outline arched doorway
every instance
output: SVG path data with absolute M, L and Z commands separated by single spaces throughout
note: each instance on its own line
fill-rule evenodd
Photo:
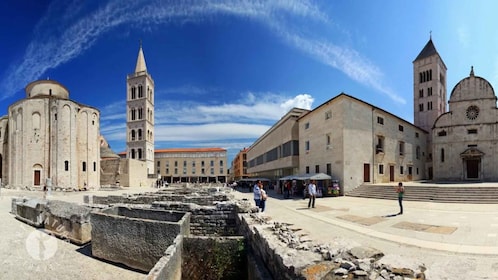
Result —
M 43 168 L 42 167 L 40 164 L 36 164 L 34 165 L 33 166 L 33 185 L 38 187 L 41 186 L 41 177 Z
M 484 153 L 474 147 L 470 148 L 461 153 L 461 157 L 463 162 L 463 180 L 481 180 L 481 160 Z

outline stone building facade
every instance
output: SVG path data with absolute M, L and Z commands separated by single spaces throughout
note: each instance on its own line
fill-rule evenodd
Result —
M 227 161 L 227 153 L 226 149 L 218 148 L 173 148 L 169 149 L 157 149 L 155 152 L 156 170 L 157 178 L 169 183 L 183 182 L 198 183 L 213 183 L 218 182 L 223 183 L 227 183 L 227 173 L 229 167 Z
M 78 103 L 69 99 L 69 91 L 61 84 L 52 80 L 39 80 L 26 85 L 26 98 L 18 101 L 8 107 L 8 116 L 0 117 L 0 139 L 2 146 L 0 153 L 0 164 L 2 184 L 11 187 L 42 187 L 47 184 L 62 188 L 100 187 L 100 112 L 95 108 Z
M 365 182 L 374 183 L 419 180 L 425 178 L 425 147 L 428 133 L 408 122 L 384 110 L 348 95 L 341 93 L 298 119 L 299 129 L 299 174 L 325 173 L 340 181 L 345 191 L 353 188 Z
M 475 76 L 472 68 L 469 76 L 461 80 L 452 90 L 449 102 L 449 111 L 438 118 L 435 123 L 432 133 L 434 156 L 433 160 L 435 180 L 442 181 L 467 181 L 471 180 L 484 181 L 498 181 L 498 156 L 498 111 L 496 106 L 497 98 L 491 84 L 483 78 Z

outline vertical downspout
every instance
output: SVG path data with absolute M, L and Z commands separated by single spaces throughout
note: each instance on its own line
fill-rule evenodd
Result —
M 374 114 L 375 108 L 372 107 L 372 145 L 373 150 L 372 151 L 372 183 L 376 183 L 375 172 L 374 173 L 375 167 L 375 163 L 376 145 L 375 141 L 374 124 Z

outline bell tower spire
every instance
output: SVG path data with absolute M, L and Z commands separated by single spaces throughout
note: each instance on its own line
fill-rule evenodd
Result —
M 145 60 L 142 48 L 142 40 L 140 40 L 139 43 L 139 50 L 137 60 L 136 62 L 135 73 L 139 73 L 142 72 L 147 71 L 146 63 Z

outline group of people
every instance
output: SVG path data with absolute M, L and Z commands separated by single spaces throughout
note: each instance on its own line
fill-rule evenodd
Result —
M 259 206 L 260 211 L 263 212 L 264 212 L 266 204 L 266 201 L 268 196 L 265 190 L 264 191 L 264 186 L 260 180 L 259 179 L 255 185 L 254 184 L 253 190 L 255 203 L 258 208 Z
M 266 203 L 268 196 L 265 190 L 264 191 L 264 186 L 259 179 L 253 188 L 254 200 L 256 205 L 261 210 L 259 211 L 264 212 L 266 205 Z M 307 193 L 309 197 L 308 208 L 315 208 L 315 201 L 317 194 L 316 180 L 311 180 L 307 187 Z M 398 201 L 400 209 L 399 215 L 403 215 L 403 207 L 402 203 L 405 190 L 403 185 L 400 181 L 396 187 L 396 191 L 398 195 Z
M 265 190 L 264 191 L 264 186 L 260 180 L 259 179 L 253 188 L 254 198 L 254 200 L 256 205 L 261 210 L 259 211 L 264 212 L 266 205 L 266 203 L 268 196 Z M 312 180 L 309 184 L 307 188 L 307 192 L 309 197 L 308 208 L 313 207 L 311 208 L 315 208 L 315 201 L 317 193 L 317 189 L 315 180 Z

